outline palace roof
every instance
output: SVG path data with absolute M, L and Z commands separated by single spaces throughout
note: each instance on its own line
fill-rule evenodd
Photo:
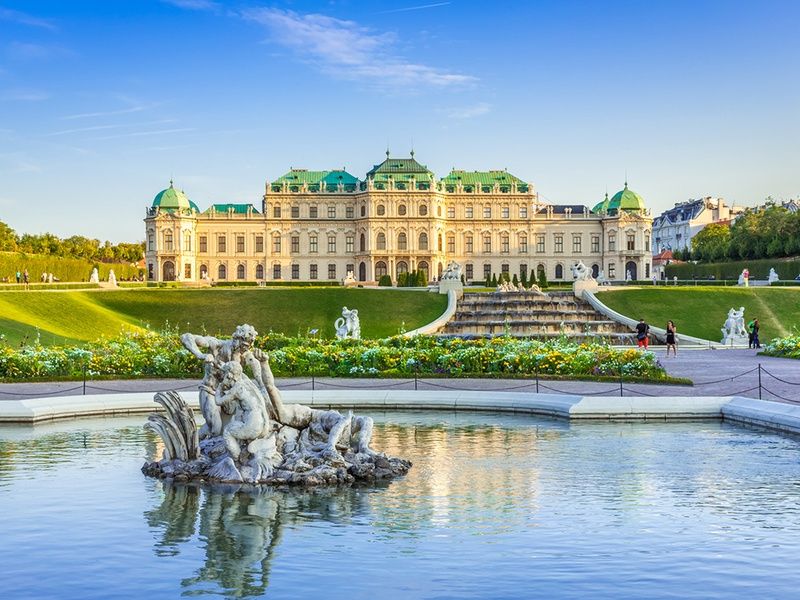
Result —
M 175 189 L 171 180 L 170 185 L 167 189 L 163 190 L 156 195 L 152 203 L 152 208 L 159 208 L 164 211 L 189 210 L 193 210 L 199 212 L 199 208 L 187 197 L 183 191 Z
M 366 174 L 367 178 L 377 182 L 384 182 L 390 179 L 397 181 L 407 181 L 413 179 L 420 182 L 433 182 L 434 178 L 433 174 L 426 166 L 421 164 L 415 160 L 413 150 L 410 158 L 391 158 L 388 149 L 386 153 L 387 158 L 381 163 L 375 166 Z
M 231 212 L 235 214 L 248 214 L 248 212 L 255 214 L 259 214 L 259 211 L 251 204 L 243 204 L 226 203 L 222 204 L 214 204 L 204 212 L 207 213 L 213 212 L 222 213 L 226 213 Z

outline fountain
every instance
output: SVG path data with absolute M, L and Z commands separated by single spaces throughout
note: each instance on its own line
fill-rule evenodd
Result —
M 258 484 L 298 484 L 307 486 L 387 479 L 408 473 L 410 461 L 387 456 L 370 448 L 373 424 L 372 418 L 284 403 L 274 380 L 267 354 L 252 346 L 258 333 L 250 325 L 239 325 L 229 341 L 187 333 L 181 336 L 182 343 L 193 355 L 204 362 L 204 378 L 200 386 L 199 403 L 205 422 L 198 431 L 192 410 L 178 392 L 172 391 L 156 393 L 154 400 L 165 408 L 167 414 L 151 414 L 146 425 L 161 436 L 164 446 L 162 459 L 145 463 L 141 470 L 149 476 L 182 482 L 193 481 Z M 252 371 L 252 378 L 245 373 L 245 367 Z

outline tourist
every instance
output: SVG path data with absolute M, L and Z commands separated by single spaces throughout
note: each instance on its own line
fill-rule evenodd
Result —
M 666 355 L 668 358 L 669 354 L 670 347 L 672 347 L 674 357 L 678 356 L 677 355 L 676 338 L 676 328 L 674 322 L 671 320 L 669 320 L 666 327 Z
M 29 274 L 27 268 L 23 270 L 23 283 L 27 286 L 29 283 Z
M 752 322 L 752 336 L 753 348 L 761 348 L 759 337 L 759 331 L 760 327 L 758 319 L 754 318 Z
M 21 274 L 19 270 L 17 270 L 16 273 L 16 281 L 18 285 L 21 281 Z
M 642 317 L 639 322 L 636 326 L 637 336 L 637 344 L 639 348 L 648 349 L 648 342 L 649 326 Z
M 755 317 L 750 321 L 749 321 L 747 325 L 748 339 L 748 348 L 756 348 L 755 339 L 755 327 L 757 319 Z

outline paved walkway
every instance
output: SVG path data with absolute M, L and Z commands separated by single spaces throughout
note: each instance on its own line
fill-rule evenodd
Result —
M 800 362 L 796 360 L 757 356 L 755 350 L 680 350 L 677 357 L 664 358 L 663 349 L 655 349 L 662 363 L 670 375 L 688 378 L 695 382 L 694 386 L 659 385 L 622 383 L 622 396 L 705 396 L 736 395 L 759 398 L 759 363 L 761 367 L 761 398 L 800 403 Z M 362 379 L 316 378 L 304 377 L 277 379 L 278 388 L 290 390 L 315 389 L 322 390 L 345 389 L 389 389 L 450 390 L 486 390 L 536 392 L 538 382 L 528 379 L 418 379 Z M 196 390 L 199 380 L 179 380 L 136 380 L 86 381 L 85 391 L 86 395 L 114 392 L 155 392 L 167 389 Z M 83 382 L 47 382 L 43 383 L 12 383 L 0 384 L 0 401 L 59 395 L 79 395 L 84 393 Z M 542 393 L 566 393 L 585 395 L 620 396 L 619 382 L 563 381 L 540 380 L 537 390 Z

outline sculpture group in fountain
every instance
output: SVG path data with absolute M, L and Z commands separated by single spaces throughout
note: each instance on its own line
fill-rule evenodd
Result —
M 586 266 L 580 259 L 579 261 L 570 267 L 574 279 L 573 286 L 573 294 L 580 299 L 585 291 L 594 292 L 598 290 L 598 283 L 593 276 L 590 268 Z
M 745 308 L 740 306 L 739 310 L 732 308 L 728 311 L 728 316 L 721 330 L 723 336 L 721 342 L 722 344 L 738 345 L 748 343 L 748 335 L 745 327 L 744 314 Z
M 182 344 L 197 358 L 204 361 L 204 376 L 198 397 L 205 424 L 197 431 L 192 410 L 178 393 L 173 391 L 156 394 L 155 400 L 166 408 L 167 415 L 155 414 L 149 416 L 147 426 L 157 432 L 164 442 L 163 459 L 144 464 L 142 471 L 147 475 L 165 479 L 257 484 L 295 484 L 310 485 L 348 483 L 389 478 L 405 474 L 411 466 L 410 462 L 376 452 L 370 448 L 373 424 L 371 417 L 358 417 L 349 412 L 345 415 L 333 410 L 320 410 L 297 404 L 285 404 L 275 382 L 266 353 L 253 346 L 257 333 L 253 327 L 241 324 L 229 341 L 187 333 L 181 336 Z
M 777 273 L 774 268 L 770 268 L 769 274 L 768 277 L 768 283 L 770 284 L 781 281 Z
M 455 261 L 448 262 L 448 264 L 440 279 L 441 281 L 455 280 L 460 281 L 462 273 L 462 268 L 460 264 Z
M 541 290 L 538 285 L 532 283 L 527 289 L 521 282 L 516 286 L 513 282 L 503 281 L 497 285 L 496 292 L 502 293 L 515 292 L 529 292 L 541 295 L 546 295 Z
M 360 339 L 360 322 L 357 309 L 348 310 L 346 306 L 342 310 L 342 317 L 337 318 L 334 324 L 337 339 Z
M 92 271 L 90 277 L 89 282 L 92 283 L 99 283 L 99 275 L 98 270 L 95 266 Z
M 451 291 L 455 292 L 457 298 L 461 298 L 463 295 L 464 286 L 462 282 L 462 266 L 455 261 L 449 262 L 438 283 L 438 290 L 440 294 L 447 294 Z

